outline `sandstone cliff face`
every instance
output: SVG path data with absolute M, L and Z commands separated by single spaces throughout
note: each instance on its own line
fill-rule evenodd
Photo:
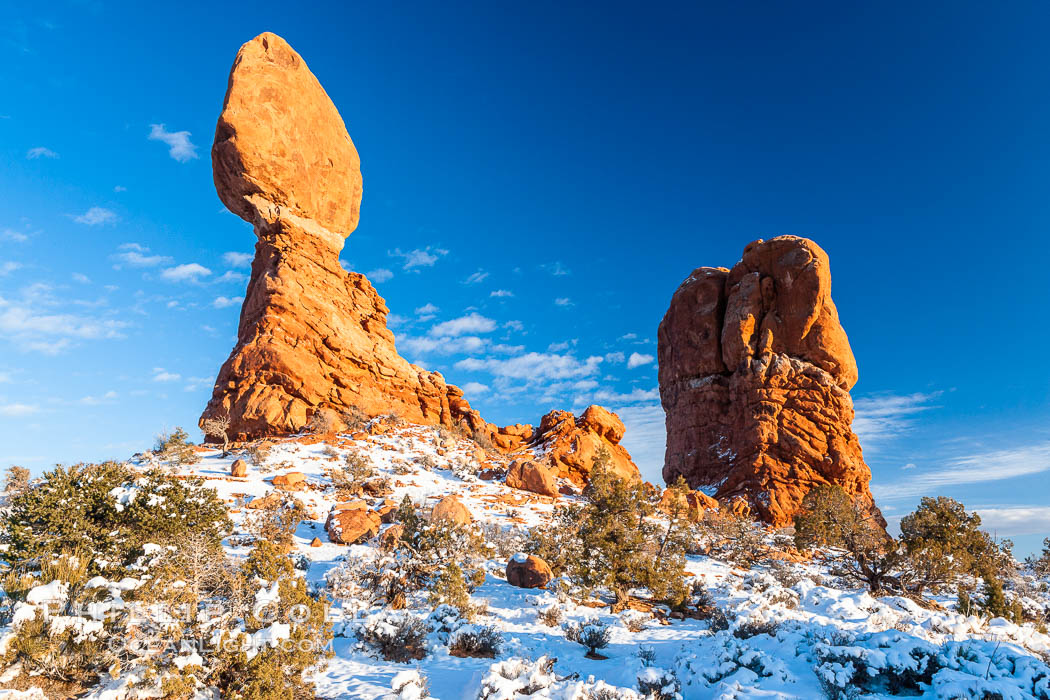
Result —
M 442 376 L 408 363 L 396 351 L 393 335 L 386 325 L 388 308 L 364 275 L 343 270 L 338 259 L 344 240 L 357 226 L 362 190 L 359 156 L 333 103 L 298 54 L 279 37 L 266 32 L 241 47 L 232 69 L 212 151 L 214 180 L 219 197 L 230 210 L 253 225 L 258 238 L 252 272 L 240 318 L 237 345 L 221 369 L 203 418 L 229 414 L 231 439 L 247 439 L 293 433 L 305 427 L 316 410 L 356 407 L 372 416 L 392 411 L 416 423 L 451 425 L 468 418 L 494 436 L 502 434 L 473 413 L 457 388 L 446 384 Z M 522 442 L 513 434 L 502 439 L 509 446 Z
M 871 476 L 851 427 L 854 414 L 849 391 L 859 378 L 855 361 L 832 299 L 829 256 L 812 241 L 790 235 L 748 244 L 741 260 L 732 269 L 699 267 L 680 285 L 658 330 L 659 386 L 666 415 L 667 443 L 663 476 L 669 484 L 681 474 L 693 488 L 702 488 L 724 502 L 744 500 L 755 515 L 778 526 L 790 524 L 806 493 L 820 483 L 839 484 L 884 524 L 868 488 Z

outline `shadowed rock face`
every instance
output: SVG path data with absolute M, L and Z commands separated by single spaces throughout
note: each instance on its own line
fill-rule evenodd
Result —
M 871 476 L 851 427 L 854 414 L 849 391 L 858 379 L 856 363 L 830 294 L 831 282 L 828 255 L 812 241 L 790 235 L 749 244 L 733 269 L 698 267 L 676 291 L 658 332 L 659 380 L 662 403 L 666 413 L 667 443 L 663 476 L 669 484 L 681 474 L 691 487 L 703 489 L 723 501 L 744 500 L 760 518 L 776 525 L 790 524 L 807 492 L 819 483 L 839 484 L 884 524 L 868 488 Z
M 386 325 L 388 308 L 364 275 L 343 270 L 338 258 L 345 239 L 357 225 L 363 188 L 358 154 L 335 107 L 301 57 L 282 38 L 266 32 L 242 46 L 233 65 L 212 151 L 214 180 L 219 197 L 230 210 L 252 225 L 258 238 L 251 276 L 240 317 L 237 345 L 221 369 L 212 396 L 202 418 L 228 414 L 231 419 L 230 438 L 245 439 L 293 433 L 303 428 L 317 410 L 356 407 L 372 416 L 392 411 L 416 423 L 452 425 L 465 418 L 497 435 L 499 430 L 482 422 L 456 388 L 446 384 L 442 376 L 408 363 L 396 351 L 393 335 Z M 522 440 L 511 436 L 503 441 L 511 445 Z

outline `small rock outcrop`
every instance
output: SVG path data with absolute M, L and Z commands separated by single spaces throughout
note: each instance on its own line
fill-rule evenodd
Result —
M 553 577 L 550 567 L 544 560 L 534 555 L 527 555 L 523 553 L 514 555 L 508 562 L 506 569 L 506 577 L 509 584 L 516 587 L 529 589 L 546 587 Z
M 505 482 L 509 487 L 530 492 L 549 497 L 557 498 L 559 494 L 557 482 L 550 470 L 531 460 L 518 459 L 511 464 L 508 470 Z
M 361 500 L 337 504 L 329 513 L 325 526 L 330 541 L 337 544 L 352 544 L 374 537 L 379 531 L 381 524 L 380 516 L 376 513 L 369 510 L 366 503 Z
M 441 499 L 433 508 L 430 519 L 434 522 L 445 521 L 458 525 L 468 525 L 473 522 L 473 518 L 467 506 L 463 504 L 454 493 Z
M 778 526 L 790 524 L 806 494 L 818 484 L 838 484 L 884 524 L 868 488 L 872 474 L 863 459 L 859 442 L 851 428 L 854 413 L 849 391 L 859 378 L 855 360 L 832 299 L 829 256 L 811 240 L 790 235 L 750 243 L 733 269 L 698 267 L 675 292 L 658 332 L 659 386 L 666 417 L 667 441 L 663 477 L 669 484 L 681 474 L 692 488 L 715 489 L 717 500 L 732 503 L 735 510 L 746 507 L 756 516 Z
M 595 459 L 604 448 L 609 457 L 608 467 L 613 474 L 625 480 L 640 480 L 639 471 L 626 449 L 619 444 L 624 435 L 625 427 L 617 415 L 600 406 L 591 405 L 578 417 L 567 411 L 553 411 L 543 416 L 539 427 L 532 439 L 533 450 L 557 469 L 557 476 L 568 479 L 578 485 L 586 484 Z
M 387 323 L 388 308 L 364 275 L 343 270 L 338 259 L 345 240 L 357 226 L 362 195 L 360 160 L 337 109 L 301 57 L 281 37 L 265 32 L 242 46 L 232 68 L 212 150 L 213 173 L 217 194 L 229 210 L 253 225 L 258 240 L 250 279 L 241 312 L 237 344 L 219 373 L 211 399 L 200 420 L 229 415 L 229 438 L 239 440 L 294 433 L 305 427 L 315 413 L 328 410 L 339 413 L 353 406 L 370 416 L 393 412 L 414 423 L 452 426 L 465 419 L 507 447 L 522 441 L 512 433 L 506 436 L 473 413 L 458 388 L 446 384 L 442 375 L 410 364 L 399 355 Z

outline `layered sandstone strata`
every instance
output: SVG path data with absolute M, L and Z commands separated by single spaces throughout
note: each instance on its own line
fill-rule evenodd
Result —
M 855 360 L 832 299 L 829 256 L 812 241 L 791 235 L 748 244 L 741 260 L 732 269 L 700 267 L 679 286 L 658 331 L 659 381 L 662 403 L 666 413 L 667 443 L 663 476 L 669 484 L 681 474 L 692 488 L 699 488 L 725 502 L 744 501 L 757 516 L 776 525 L 789 525 L 807 493 L 818 484 L 838 484 L 884 525 L 869 490 L 871 474 L 851 427 L 854 413 L 849 391 L 859 378 Z

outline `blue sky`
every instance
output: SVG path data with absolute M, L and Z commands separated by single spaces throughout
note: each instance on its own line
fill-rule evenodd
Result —
M 791 3 L 362 3 L 233 5 L 185 3 L 161 14 L 130 3 L 3 3 L 0 21 L 0 467 L 119 457 L 147 446 L 161 429 L 194 425 L 233 341 L 254 238 L 249 227 L 221 207 L 211 182 L 209 149 L 230 66 L 239 45 L 266 29 L 281 34 L 301 53 L 340 109 L 361 156 L 365 183 L 361 223 L 343 250 L 345 264 L 368 275 L 389 304 L 401 353 L 467 388 L 472 403 L 494 422 L 536 422 L 545 411 L 600 402 L 619 411 L 628 425 L 627 444 L 651 479 L 662 459 L 662 416 L 656 396 L 655 331 L 675 287 L 697 265 L 733 265 L 748 241 L 780 234 L 811 236 L 831 254 L 835 299 L 860 366 L 856 426 L 874 475 L 874 492 L 891 520 L 912 509 L 921 495 L 950 495 L 981 511 L 988 526 L 1029 552 L 1050 529 L 1050 372 L 1046 370 L 1050 156 L 1050 9 L 1040 3 L 879 3 Z

